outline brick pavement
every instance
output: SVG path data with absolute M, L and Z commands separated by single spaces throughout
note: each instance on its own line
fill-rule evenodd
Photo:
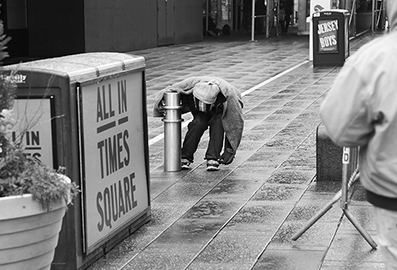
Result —
M 320 122 L 318 114 L 319 107 L 339 70 L 338 67 L 314 68 L 308 60 L 308 36 L 289 35 L 250 42 L 250 37 L 210 38 L 198 43 L 171 46 L 131 52 L 145 57 L 147 66 L 146 70 L 147 88 L 151 184 L 152 220 L 122 242 L 90 267 L 89 270 L 136 269 L 264 269 L 279 270 L 300 269 L 304 270 L 325 269 L 384 269 L 379 252 L 372 250 L 355 228 L 343 216 L 337 204 L 296 241 L 291 240 L 291 236 L 298 230 L 329 201 L 340 188 L 340 182 L 316 182 L 316 128 Z M 186 77 L 201 75 L 220 76 L 236 86 L 243 92 L 245 124 L 243 139 L 235 160 L 230 166 L 222 166 L 220 172 L 206 172 L 203 158 L 207 142 L 207 133 L 202 139 L 191 171 L 163 172 L 163 140 L 155 140 L 163 131 L 163 121 L 150 115 L 157 91 Z M 370 205 L 364 200 L 362 188 L 357 184 L 350 209 L 362 226 L 373 236 L 375 232 Z M 352 52 L 372 39 L 372 35 L 366 35 L 351 41 Z M 184 116 L 186 122 L 190 116 Z

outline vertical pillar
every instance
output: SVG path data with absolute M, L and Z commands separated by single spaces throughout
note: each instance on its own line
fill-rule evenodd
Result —
M 182 123 L 181 114 L 181 109 L 179 93 L 173 92 L 166 92 L 164 95 L 165 111 L 165 115 L 163 120 L 164 124 L 164 171 L 168 172 L 179 171 L 181 170 L 181 121 Z
M 252 41 L 256 40 L 254 39 L 255 31 L 255 0 L 252 0 L 252 9 L 251 26 L 251 41 Z

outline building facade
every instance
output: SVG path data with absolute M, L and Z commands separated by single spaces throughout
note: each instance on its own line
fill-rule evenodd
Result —
M 86 52 L 110 51 L 115 52 L 124 52 L 167 45 L 203 41 L 203 0 L 70 0 L 66 1 L 58 0 L 41 0 L 37 1 L 25 0 L 0 0 L 1 8 L 0 17 L 4 24 L 6 35 L 13 38 L 7 47 L 11 57 L 53 57 Z

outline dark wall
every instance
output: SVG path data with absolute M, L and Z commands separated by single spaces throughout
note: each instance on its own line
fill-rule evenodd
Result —
M 157 15 L 157 0 L 105 0 L 101 1 L 95 0 L 32 0 L 27 2 L 29 53 L 29 57 L 54 57 L 77 53 L 105 51 L 124 52 L 157 47 L 158 43 Z M 179 44 L 202 41 L 203 37 L 202 25 L 203 17 L 203 0 L 174 0 L 174 11 L 173 15 L 174 27 L 173 44 Z
M 4 34 L 12 39 L 7 43 L 7 51 L 10 57 L 22 57 L 28 55 L 28 34 L 25 9 L 26 9 L 25 2 L 19 1 L 4 0 L 0 0 L 0 20 L 2 21 L 4 29 Z M 12 15 L 9 14 L 12 9 Z M 9 58 L 5 60 L 7 61 Z
M 175 0 L 175 21 L 174 25 L 175 33 L 175 44 L 187 43 L 194 42 L 203 41 L 203 0 Z
M 85 48 L 84 31 L 84 1 L 80 0 L 42 0 L 38 1 L 27 1 L 29 48 L 29 55 L 33 57 L 46 57 L 59 56 L 84 52 Z
M 86 52 L 101 51 L 114 51 L 123 52 L 133 50 L 155 47 L 157 46 L 157 1 L 151 0 L 123 0 L 109 1 L 85 0 L 85 26 Z

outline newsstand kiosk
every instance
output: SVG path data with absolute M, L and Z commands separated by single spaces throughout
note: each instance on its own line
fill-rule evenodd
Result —
M 82 192 L 67 209 L 51 269 L 84 269 L 141 226 L 150 220 L 149 165 L 145 73 L 145 61 L 143 57 L 119 53 L 87 53 L 42 60 L 3 67 L 3 77 L 16 69 L 17 99 L 13 108 L 21 118 L 33 118 L 25 120 L 35 124 L 29 128 L 25 145 L 26 151 L 37 157 L 43 162 L 55 168 L 61 166 L 66 168 L 66 175 L 79 186 Z
M 337 9 L 333 9 L 331 10 L 323 10 L 319 12 L 313 13 L 313 66 L 343 66 L 345 60 L 349 55 L 349 30 L 348 19 L 350 14 L 347 10 Z

